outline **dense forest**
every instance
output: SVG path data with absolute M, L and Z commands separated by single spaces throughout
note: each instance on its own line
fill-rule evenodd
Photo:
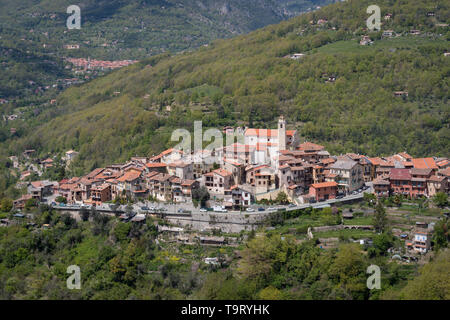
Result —
M 93 58 L 103 60 L 130 60 L 141 59 L 165 52 L 176 52 L 191 50 L 214 40 L 248 32 L 267 25 L 279 22 L 297 14 L 331 2 L 330 0 L 285 0 L 209 1 L 137 0 L 129 1 L 115 0 L 101 1 L 84 0 L 76 2 L 81 11 L 82 28 L 78 30 L 67 30 L 66 21 L 70 15 L 66 11 L 71 2 L 66 0 L 50 1 L 20 1 L 0 0 L 0 64 L 2 68 L 0 75 L 0 98 L 23 98 L 37 93 L 26 89 L 53 84 L 59 78 L 69 77 L 61 64 L 65 57 Z M 67 50 L 64 45 L 75 44 L 81 45 L 78 50 Z M 36 85 L 30 85 L 29 81 L 33 81 Z

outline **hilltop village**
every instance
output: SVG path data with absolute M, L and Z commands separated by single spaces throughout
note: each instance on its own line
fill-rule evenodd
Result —
M 264 129 L 244 128 L 245 144 L 237 143 L 215 150 L 200 150 L 188 155 L 177 149 L 168 149 L 153 157 L 134 157 L 124 164 L 112 164 L 102 168 L 98 168 L 84 176 L 56 181 L 34 181 L 26 183 L 27 178 L 35 171 L 40 175 L 43 170 L 52 167 L 53 158 L 40 160 L 21 172 L 21 183 L 27 186 L 28 193 L 13 203 L 17 209 L 23 208 L 27 200 L 32 199 L 39 201 L 50 195 L 60 196 L 66 199 L 67 204 L 81 204 L 97 206 L 120 198 L 135 200 L 144 199 L 172 203 L 191 203 L 195 189 L 205 188 L 209 194 L 210 198 L 221 202 L 224 210 L 243 210 L 258 201 L 275 200 L 281 192 L 286 196 L 286 200 L 296 205 L 343 198 L 348 195 L 360 193 L 364 190 L 381 197 L 398 194 L 411 198 L 424 197 L 431 197 L 440 192 L 449 193 L 450 160 L 443 158 L 414 158 L 405 152 L 382 158 L 350 153 L 341 155 L 332 156 L 320 145 L 309 142 L 300 143 L 297 130 L 286 130 L 286 120 L 280 116 L 277 129 Z M 77 152 L 71 150 L 66 153 L 65 161 L 70 162 L 77 156 Z M 32 158 L 33 150 L 26 150 L 22 157 L 26 159 Z M 15 167 L 19 167 L 19 157 L 10 157 Z M 234 129 L 226 126 L 224 133 L 231 133 Z

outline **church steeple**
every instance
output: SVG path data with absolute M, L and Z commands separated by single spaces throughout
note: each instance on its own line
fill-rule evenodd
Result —
M 286 122 L 283 115 L 281 115 L 278 121 L 278 140 L 279 150 L 286 150 Z

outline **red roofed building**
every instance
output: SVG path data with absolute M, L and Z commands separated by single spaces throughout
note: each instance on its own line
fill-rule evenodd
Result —
M 431 158 L 420 158 L 412 159 L 412 161 L 414 168 L 419 169 L 430 169 L 437 170 L 438 168 L 433 158 L 429 157 Z
M 323 201 L 336 198 L 337 191 L 338 189 L 338 185 L 336 182 L 332 181 L 333 182 L 325 182 L 312 184 L 309 189 L 309 195 L 313 197 L 317 201 Z
M 217 169 L 208 174 L 203 175 L 203 179 L 202 183 L 208 190 L 212 195 L 217 196 L 224 196 L 225 190 L 229 190 L 234 183 L 234 181 L 232 173 L 224 169 Z
M 373 182 L 373 184 L 374 194 L 379 197 L 388 197 L 389 195 L 390 186 L 390 182 L 381 178 L 376 178 Z
M 409 169 L 404 169 L 395 168 L 391 169 L 389 178 L 390 182 L 390 188 L 394 194 L 410 195 L 412 192 L 412 185 L 411 181 L 412 177 Z
M 418 177 L 411 175 L 411 170 L 415 169 L 406 169 L 392 168 L 389 175 L 390 185 L 391 191 L 395 194 L 399 194 L 412 197 L 423 196 L 427 196 L 427 182 L 425 178 Z
M 245 143 L 250 146 L 254 146 L 256 147 L 258 143 L 271 143 L 275 146 L 277 146 L 278 150 L 285 150 L 288 148 L 294 148 L 298 142 L 297 130 L 286 130 L 286 122 L 283 116 L 280 116 L 278 123 L 278 129 L 258 129 L 250 128 L 245 131 Z
M 112 200 L 111 187 L 109 184 L 101 184 L 103 185 L 96 186 L 92 188 L 91 189 L 91 203 L 94 204 L 99 205 L 103 203 L 104 202 L 110 201 Z
M 156 163 L 148 163 L 147 162 L 146 167 L 149 172 L 154 172 L 167 173 L 167 164 L 158 162 L 154 162 Z
M 440 168 L 438 169 L 445 169 L 449 167 L 450 167 L 450 161 L 448 159 L 445 159 L 441 160 L 437 162 L 436 161 L 436 165 Z
M 306 152 L 321 151 L 325 149 L 325 147 L 320 145 L 309 142 L 307 142 L 300 144 L 297 148 L 297 150 L 306 151 Z
M 150 162 L 164 162 L 168 163 L 173 162 L 180 160 L 183 153 L 181 150 L 173 149 L 175 148 L 170 148 L 160 153 L 160 154 L 149 159 Z

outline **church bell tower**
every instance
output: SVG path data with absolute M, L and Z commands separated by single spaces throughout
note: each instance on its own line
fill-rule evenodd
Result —
M 279 150 L 286 150 L 286 122 L 283 115 L 281 115 L 278 121 L 278 140 Z

